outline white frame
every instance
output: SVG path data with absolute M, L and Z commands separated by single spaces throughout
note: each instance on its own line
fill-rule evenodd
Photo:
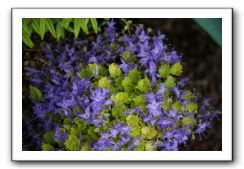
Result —
M 165 9 L 161 8 L 147 9 L 134 9 L 130 8 L 126 9 L 120 8 L 101 8 L 93 9 L 89 8 L 81 9 L 22 9 L 12 9 L 12 160 L 15 161 L 139 161 L 137 160 L 146 161 L 232 161 L 232 9 Z M 126 151 L 62 151 L 22 151 L 22 22 L 22 18 L 83 18 L 97 18 L 222 18 L 222 102 L 222 151 L 154 151 L 156 152 Z

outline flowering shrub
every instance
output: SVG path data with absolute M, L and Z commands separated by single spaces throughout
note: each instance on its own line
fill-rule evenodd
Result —
M 188 143 L 198 134 L 203 134 L 211 126 L 211 122 L 219 113 L 209 103 L 210 99 L 201 97 L 189 88 L 187 84 L 189 78 L 184 75 L 182 57 L 165 43 L 165 35 L 159 33 L 153 36 L 146 33 L 141 26 L 134 25 L 136 28 L 127 32 L 117 30 L 115 21 L 111 19 L 98 33 L 95 40 L 88 38 L 75 40 L 71 43 L 61 42 L 57 44 L 47 43 L 43 46 L 43 52 L 45 56 L 39 68 L 29 67 L 25 68 L 30 78 L 30 94 L 34 104 L 34 112 L 33 117 L 40 125 L 38 132 L 34 132 L 34 127 L 26 122 L 27 129 L 33 140 L 37 149 L 48 150 L 69 150 L 73 151 L 84 150 L 98 150 L 102 151 L 113 150 L 162 151 L 166 150 L 171 151 L 178 150 L 180 146 Z

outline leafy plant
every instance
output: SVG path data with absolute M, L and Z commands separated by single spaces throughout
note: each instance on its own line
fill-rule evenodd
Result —
M 65 32 L 68 31 L 73 33 L 75 38 L 78 38 L 79 34 L 81 30 L 87 35 L 90 33 L 92 33 L 92 29 L 97 34 L 99 30 L 99 27 L 97 23 L 97 19 L 93 18 L 24 18 L 22 21 L 22 37 L 23 41 L 28 47 L 32 48 L 34 47 L 34 43 L 32 42 L 31 37 L 32 33 L 36 33 L 40 36 L 41 40 L 44 40 L 45 35 L 49 32 L 53 38 L 57 40 L 58 42 L 63 38 L 65 37 Z M 92 28 L 91 30 L 90 27 Z

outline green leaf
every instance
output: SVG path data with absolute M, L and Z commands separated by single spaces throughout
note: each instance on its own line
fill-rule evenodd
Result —
M 45 132 L 43 136 L 45 142 L 51 144 L 54 142 L 53 137 L 54 133 L 51 129 L 50 131 Z
M 56 38 L 59 43 L 59 41 L 63 36 L 64 38 L 64 29 L 61 24 L 57 24 L 56 27 Z
M 186 106 L 186 111 L 196 114 L 198 109 L 198 105 L 195 103 L 190 102 L 190 104 L 189 102 Z
M 171 109 L 172 105 L 172 103 L 170 98 L 166 98 L 163 100 L 162 107 L 163 108 L 167 111 L 169 111 Z
M 188 126 L 195 126 L 197 122 L 195 118 L 193 117 L 186 117 L 182 119 L 182 121 L 183 125 Z
M 96 18 L 90 18 L 90 20 L 92 24 L 93 30 L 94 28 L 95 33 L 98 33 L 99 28 L 97 22 Z
M 133 126 L 129 128 L 131 128 L 131 132 L 129 134 L 131 137 L 136 138 L 140 137 L 141 133 L 141 127 L 137 125 L 138 126 Z
M 191 101 L 193 97 L 192 96 L 192 92 L 188 90 L 187 89 L 185 96 L 184 94 L 184 99 L 189 100 L 187 101 Z
M 126 92 L 130 92 L 133 91 L 134 87 L 134 86 L 130 77 L 126 76 L 128 77 L 125 77 L 122 81 L 122 85 L 124 89 Z
M 140 140 L 137 147 L 133 149 L 136 151 L 145 151 L 145 141 L 144 140 Z
M 31 85 L 29 86 L 30 92 L 30 94 L 33 100 L 38 101 L 42 98 L 42 92 L 37 88 Z
M 128 108 L 122 103 L 118 103 L 114 104 L 114 105 L 112 109 L 112 116 L 116 118 L 117 119 L 121 117 L 124 111 L 126 111 Z
M 80 32 L 81 22 L 82 24 L 82 22 L 80 18 L 74 18 L 74 30 L 73 28 L 74 32 L 75 38 L 77 38 Z
M 60 22 L 62 26 L 62 27 L 67 28 L 72 20 L 71 18 L 62 18 L 62 21 Z
M 34 18 L 36 19 L 32 19 L 32 25 L 31 25 L 34 31 L 41 37 L 40 23 L 40 19 L 38 18 Z
M 88 24 L 87 26 L 89 19 L 90 18 L 82 18 L 81 21 L 81 27 L 82 29 L 85 33 L 86 34 L 90 33 L 88 31 Z
M 181 63 L 180 62 L 176 62 L 178 63 L 173 64 L 171 68 L 170 67 L 170 72 L 172 75 L 179 76 L 181 75 L 183 71 L 183 67 Z
M 136 96 L 133 100 L 135 105 L 137 106 L 141 106 L 145 105 L 146 101 L 146 98 L 144 96 L 140 95 L 138 96 Z
M 147 127 L 143 127 L 141 130 L 142 136 L 147 139 L 155 139 L 156 138 L 158 134 L 157 130 L 154 129 L 154 128 L 146 126 Z
M 109 72 L 112 78 L 115 78 L 121 75 L 122 73 L 122 72 L 118 65 L 117 65 L 113 63 L 109 65 Z
M 151 88 L 150 80 L 146 77 L 145 78 L 140 80 L 138 83 L 137 87 L 141 92 L 146 93 L 150 92 Z
M 173 105 L 172 108 L 173 106 L 174 111 L 181 112 L 182 112 L 182 103 L 180 101 L 176 101 Z
M 156 147 L 153 143 L 153 141 L 149 141 L 147 142 L 146 142 L 145 146 L 145 150 L 148 151 L 156 151 L 157 149 L 157 145 Z
M 46 18 L 48 19 L 45 19 L 45 22 L 48 30 L 55 39 L 56 37 L 56 32 L 53 24 L 51 19 L 50 18 Z
M 141 78 L 141 72 L 139 71 L 135 68 L 136 69 L 134 69 L 130 71 L 129 70 L 128 77 L 130 77 L 133 83 L 135 84 L 139 83 L 138 82 Z
M 100 78 L 98 82 L 98 87 L 102 87 L 108 89 L 110 89 L 110 83 L 108 77 L 105 76 L 105 77 Z
M 123 56 L 122 57 L 124 61 L 126 61 L 130 58 L 131 54 L 129 50 L 126 50 L 123 54 Z
M 138 116 L 134 115 L 128 115 L 126 118 L 126 123 L 130 126 L 137 126 L 139 124 L 140 120 L 140 118 Z
M 53 146 L 47 143 L 43 143 L 41 147 L 42 149 L 42 151 L 54 151 L 55 150 Z
M 26 34 L 22 34 L 22 37 L 23 41 L 28 47 L 33 48 L 34 46 L 33 42 L 32 41 L 28 35 Z
M 80 142 L 78 138 L 74 135 L 69 135 L 68 139 L 65 141 L 65 146 L 67 150 L 74 151 L 78 151 L 79 150 Z
M 40 32 L 41 40 L 43 40 L 45 35 L 46 27 L 46 18 L 40 18 Z
M 170 73 L 170 66 L 168 64 L 164 64 L 160 66 L 159 71 L 159 75 L 164 78 L 168 78 L 167 77 Z
M 172 88 L 176 86 L 175 80 L 174 77 L 170 76 L 168 76 L 165 83 L 165 87 L 168 88 Z
M 22 21 L 22 34 L 25 34 L 29 36 L 30 38 L 32 31 L 31 27 L 29 27 L 28 22 L 29 24 L 29 20 L 27 18 L 23 18 Z
M 113 101 L 116 103 L 128 103 L 130 100 L 129 95 L 125 92 L 119 92 L 114 96 Z
M 86 142 L 82 142 L 81 147 L 81 151 L 89 151 L 90 149 L 90 145 L 89 141 L 84 141 Z
M 103 76 L 108 76 L 109 74 L 108 69 L 106 67 L 102 66 L 99 64 L 98 67 L 98 75 Z

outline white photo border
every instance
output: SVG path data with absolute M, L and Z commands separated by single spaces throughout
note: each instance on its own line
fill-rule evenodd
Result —
M 232 106 L 232 26 L 232 8 L 205 9 L 193 8 L 189 9 L 181 8 L 177 9 L 161 8 L 78 8 L 63 9 L 59 8 L 54 9 L 28 8 L 13 8 L 12 11 L 12 63 L 12 155 L 12 160 L 15 161 L 232 161 L 233 152 L 232 140 L 233 142 L 232 127 L 232 115 L 233 111 Z M 142 151 L 60 151 L 23 151 L 22 148 L 22 18 L 222 18 L 222 151 Z

